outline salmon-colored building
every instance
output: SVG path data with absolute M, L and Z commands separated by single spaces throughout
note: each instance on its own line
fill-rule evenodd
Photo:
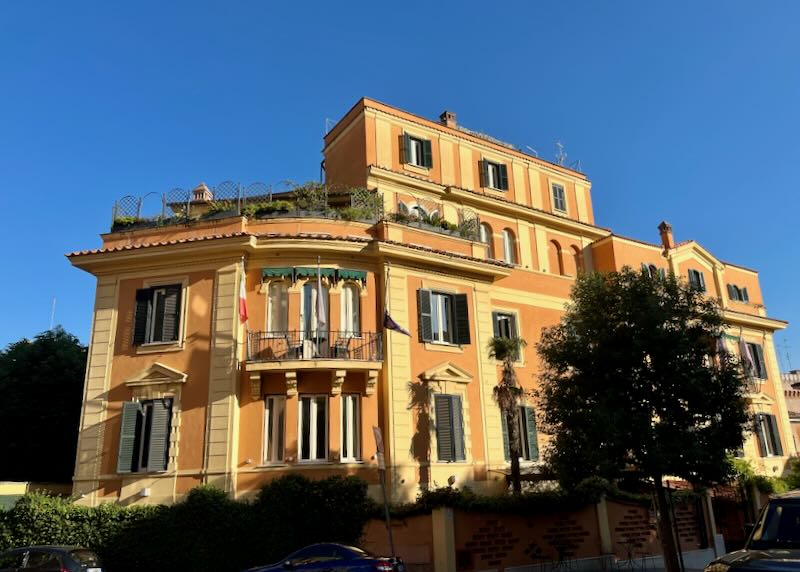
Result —
M 70 262 L 98 278 L 74 485 L 83 502 L 172 502 L 200 483 L 214 484 L 241 498 L 252 494 L 271 479 L 291 471 L 313 477 L 352 474 L 379 485 L 373 426 L 382 429 L 391 495 L 396 500 L 412 499 L 420 488 L 453 483 L 486 492 L 504 487 L 509 466 L 505 430 L 492 390 L 499 378 L 499 364 L 488 356 L 487 344 L 494 335 L 520 335 L 529 342 L 516 363 L 521 385 L 532 389 L 539 369 L 535 347 L 543 327 L 558 322 L 578 272 L 616 270 L 625 266 L 678 274 L 719 301 L 730 326 L 727 343 L 731 351 L 746 350 L 752 375 L 750 398 L 759 425 L 742 452 L 765 474 L 779 474 L 794 450 L 772 336 L 787 323 L 767 316 L 756 271 L 721 261 L 694 241 L 674 243 L 670 226 L 662 224 L 660 240 L 653 243 L 621 237 L 595 224 L 590 183 L 584 174 L 522 152 L 509 145 L 461 127 L 450 111 L 434 122 L 370 99 L 361 99 L 324 138 L 325 192 L 306 186 L 280 196 L 240 191 L 222 201 L 225 188 L 198 187 L 184 200 L 163 200 L 171 212 L 154 220 L 118 216 L 100 249 L 70 253 Z M 534 404 L 524 399 L 521 414 L 525 470 L 536 471 L 540 458 Z M 384 327 L 386 314 L 410 335 Z M 246 299 L 247 323 L 240 321 L 240 291 Z

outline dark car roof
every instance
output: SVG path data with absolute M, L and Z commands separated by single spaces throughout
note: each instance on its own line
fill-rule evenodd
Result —
M 31 550 L 41 550 L 63 552 L 70 552 L 76 550 L 90 550 L 83 547 L 78 546 L 60 545 L 33 545 L 29 546 L 14 548 L 7 551 L 8 552 L 14 551 Z
M 800 489 L 796 489 L 791 491 L 771 496 L 770 498 L 772 499 L 784 501 L 800 502 Z

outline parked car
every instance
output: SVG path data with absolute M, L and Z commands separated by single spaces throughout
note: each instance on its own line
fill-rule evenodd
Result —
M 306 571 L 323 572 L 348 572 L 352 571 L 365 572 L 405 572 L 405 567 L 401 559 L 394 557 L 377 557 L 357 547 L 333 543 L 319 543 L 302 548 L 291 554 L 278 563 L 248 569 L 244 572 L 302 572 Z
M 800 490 L 772 497 L 762 511 L 755 525 L 750 533 L 743 549 L 729 553 L 709 564 L 703 572 L 742 572 L 752 570 L 767 570 L 777 572 L 787 570 L 800 571 Z
M 88 549 L 74 546 L 32 546 L 12 549 L 0 554 L 0 572 L 34 571 L 39 572 L 102 572 L 100 560 L 95 553 Z

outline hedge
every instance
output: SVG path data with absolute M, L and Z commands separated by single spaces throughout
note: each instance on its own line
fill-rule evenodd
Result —
M 22 497 L 10 511 L 0 512 L 0 549 L 36 544 L 61 544 L 86 546 L 97 552 L 104 561 L 104 569 L 110 572 L 125 572 L 146 569 L 201 572 L 206 571 L 232 572 L 277 561 L 296 549 L 310 543 L 325 541 L 357 543 L 374 507 L 367 495 L 367 484 L 354 477 L 336 477 L 314 481 L 294 474 L 274 481 L 263 488 L 253 502 L 233 501 L 222 491 L 208 487 L 199 487 L 191 491 L 184 501 L 170 506 L 158 505 L 125 507 L 111 502 L 94 507 L 78 506 L 67 500 L 36 493 Z

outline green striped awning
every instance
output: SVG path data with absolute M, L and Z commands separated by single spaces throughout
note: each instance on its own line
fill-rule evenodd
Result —
M 338 272 L 338 276 L 340 280 L 353 280 L 357 281 L 366 282 L 366 272 L 357 270 L 345 269 L 339 269 Z
M 272 267 L 268 268 L 262 268 L 262 279 L 266 278 L 281 277 L 291 277 L 293 269 L 288 267 Z
M 295 278 L 312 277 L 316 277 L 318 270 L 316 267 L 295 267 Z M 333 278 L 335 273 L 335 270 L 331 268 L 320 268 L 319 271 L 320 275 L 324 277 Z

